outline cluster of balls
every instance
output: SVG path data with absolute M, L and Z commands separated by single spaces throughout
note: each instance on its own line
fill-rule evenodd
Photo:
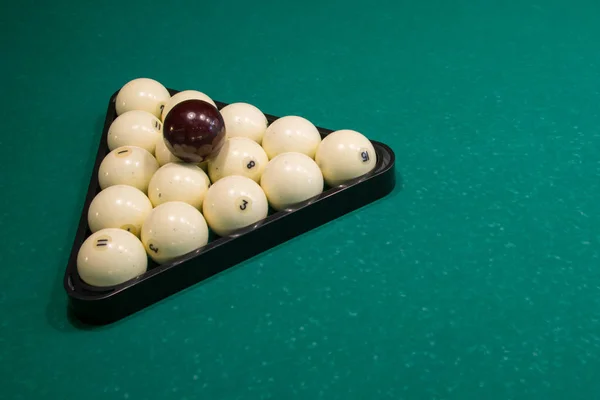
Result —
M 107 142 L 110 153 L 105 156 L 99 168 L 98 179 L 101 190 L 91 202 L 88 212 L 88 225 L 92 233 L 84 242 L 78 253 L 77 266 L 81 279 L 91 286 L 104 287 L 120 284 L 143 274 L 148 269 L 148 256 L 158 264 L 164 264 L 176 258 L 200 249 L 209 242 L 209 229 L 219 236 L 228 236 L 258 224 L 268 216 L 270 206 L 275 211 L 288 209 L 317 197 L 326 187 L 342 185 L 373 170 L 376 163 L 376 155 L 370 140 L 354 130 L 340 130 L 329 134 L 323 139 L 315 126 L 305 118 L 297 116 L 285 116 L 269 124 L 262 111 L 249 103 L 233 103 L 219 110 L 212 99 L 201 91 L 187 90 L 171 96 L 162 83 L 146 78 L 139 78 L 124 84 L 116 98 L 116 118 L 108 130 Z

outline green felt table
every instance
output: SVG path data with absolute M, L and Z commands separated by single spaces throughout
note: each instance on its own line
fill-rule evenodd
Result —
M 15 2 L 0 14 L 2 48 L 0 218 L 2 249 L 0 276 L 0 399 L 480 399 L 591 399 L 600 396 L 600 120 L 600 6 L 595 1 L 496 1 L 458 0 L 394 1 L 210 2 L 106 1 L 92 3 L 58 0 L 51 3 Z M 89 182 L 108 99 L 125 81 L 142 76 L 154 78 L 171 88 L 202 90 L 218 101 L 248 101 L 271 115 L 302 115 L 321 127 L 355 129 L 394 148 L 403 185 L 385 198 L 275 248 L 116 323 L 98 328 L 84 327 L 67 318 L 67 298 L 61 282 Z

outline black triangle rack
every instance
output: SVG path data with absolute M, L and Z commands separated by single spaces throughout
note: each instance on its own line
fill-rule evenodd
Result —
M 110 99 L 103 130 L 87 194 L 64 277 L 64 286 L 69 298 L 69 314 L 81 322 L 94 325 L 111 323 L 136 312 L 175 293 L 232 267 L 254 256 L 381 198 L 391 193 L 396 184 L 394 151 L 385 144 L 371 140 L 377 154 L 377 162 L 373 171 L 341 186 L 325 189 L 323 193 L 292 208 L 277 212 L 270 212 L 268 217 L 254 225 L 245 228 L 228 237 L 215 237 L 205 246 L 161 266 L 149 260 L 147 273 L 116 286 L 99 288 L 88 285 L 80 279 L 77 270 L 77 254 L 85 239 L 91 234 L 87 221 L 87 211 L 94 197 L 100 190 L 97 177 L 100 164 L 109 151 L 107 141 L 108 129 L 116 117 L 115 102 L 117 92 Z M 333 130 L 317 127 L 323 138 Z M 266 114 L 269 124 L 279 118 Z M 228 104 L 216 101 L 219 110 Z M 172 95 L 179 91 L 169 89 Z

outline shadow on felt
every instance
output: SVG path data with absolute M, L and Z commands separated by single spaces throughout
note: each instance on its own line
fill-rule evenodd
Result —
M 49 323 L 52 327 L 60 331 L 67 332 L 72 331 L 74 327 L 78 327 L 72 320 L 68 306 L 68 297 L 63 286 L 64 273 L 71 253 L 72 245 L 78 226 L 81 214 L 81 208 L 76 208 L 74 211 L 70 220 L 66 221 L 68 225 L 67 233 L 63 241 L 65 244 L 62 251 L 58 253 L 54 267 L 56 271 L 55 277 L 52 283 L 52 291 L 46 309 L 46 316 Z M 80 189 L 78 196 L 78 206 L 82 207 L 87 191 L 89 180 L 93 178 L 90 172 L 85 174 L 81 177 L 79 182 L 74 182 Z M 87 153 L 87 161 L 86 166 L 93 166 L 94 164 L 98 148 L 97 140 L 92 140 Z M 93 126 L 93 131 L 95 135 L 101 135 L 103 129 L 105 117 L 100 115 Z

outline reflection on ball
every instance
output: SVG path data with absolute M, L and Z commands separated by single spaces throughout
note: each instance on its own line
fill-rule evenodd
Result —
M 171 162 L 182 162 L 182 160 L 177 157 L 170 152 L 162 138 L 162 133 L 161 135 L 161 139 L 157 142 L 156 147 L 155 153 L 156 159 L 159 165 L 162 166 Z

